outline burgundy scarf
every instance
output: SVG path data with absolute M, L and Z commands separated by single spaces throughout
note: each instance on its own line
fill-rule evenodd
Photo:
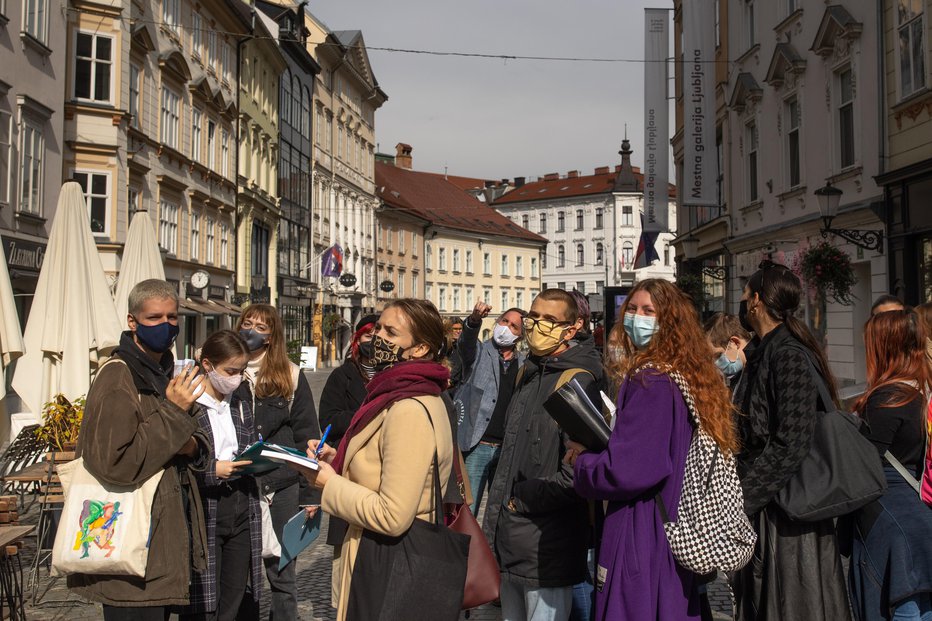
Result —
M 331 465 L 337 473 L 342 473 L 348 444 L 353 437 L 359 433 L 381 412 L 400 400 L 427 395 L 436 396 L 448 387 L 450 374 L 447 368 L 436 362 L 417 360 L 409 360 L 394 365 L 386 370 L 376 373 L 366 386 L 367 392 L 366 398 L 354 416 L 338 448 L 337 453 Z

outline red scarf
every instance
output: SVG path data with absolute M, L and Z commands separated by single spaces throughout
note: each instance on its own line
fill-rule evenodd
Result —
M 348 444 L 353 437 L 359 433 L 380 413 L 396 402 L 404 399 L 428 395 L 436 396 L 447 388 L 450 375 L 447 368 L 436 362 L 417 360 L 409 360 L 394 365 L 386 370 L 376 373 L 366 386 L 367 392 L 366 398 L 354 416 L 338 448 L 337 453 L 331 465 L 338 474 L 342 472 Z

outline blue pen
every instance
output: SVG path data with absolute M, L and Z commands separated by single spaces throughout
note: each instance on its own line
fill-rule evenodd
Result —
M 330 423 L 326 428 L 323 433 L 315 454 L 315 459 L 319 459 L 322 451 L 325 445 L 325 442 L 331 430 L 332 426 Z

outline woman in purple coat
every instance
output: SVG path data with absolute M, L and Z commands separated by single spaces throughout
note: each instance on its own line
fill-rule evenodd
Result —
M 691 300 L 674 285 L 663 280 L 648 279 L 635 286 L 622 308 L 624 320 L 615 326 L 626 354 L 608 370 L 622 379 L 617 401 L 616 422 L 607 448 L 600 453 L 588 452 L 580 445 L 570 442 L 566 460 L 574 465 L 574 487 L 579 494 L 589 499 L 609 501 L 596 570 L 596 619 L 610 621 L 676 621 L 700 618 L 697 576 L 676 564 L 665 534 L 656 499 L 660 495 L 673 521 L 677 515 L 687 455 L 693 431 L 684 397 L 666 371 L 675 369 L 685 378 L 693 394 L 703 427 L 714 437 L 723 450 L 734 451 L 737 445 L 729 393 L 712 361 L 712 353 Z

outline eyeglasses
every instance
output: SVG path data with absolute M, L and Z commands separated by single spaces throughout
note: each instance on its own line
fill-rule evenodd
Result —
M 571 324 L 571 322 L 567 321 L 558 322 L 545 319 L 539 319 L 528 317 L 522 318 L 522 324 L 525 330 L 528 331 L 535 329 L 541 334 L 547 334 L 554 330 L 557 326 L 566 326 Z

